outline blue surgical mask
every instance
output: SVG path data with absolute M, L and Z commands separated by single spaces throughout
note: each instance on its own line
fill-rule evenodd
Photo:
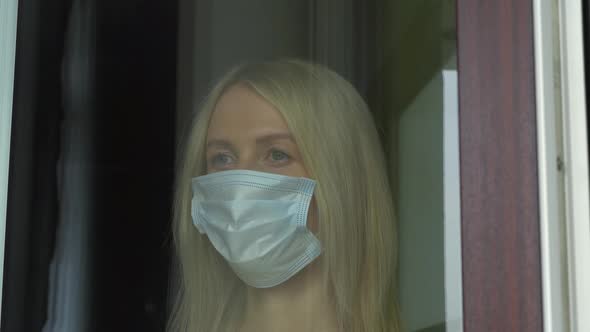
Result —
M 286 281 L 318 257 L 321 252 L 320 242 L 306 227 L 308 212 L 316 181 L 305 178 L 299 178 L 282 175 L 245 170 L 229 170 L 192 178 L 193 197 L 192 202 L 192 213 L 193 223 L 200 232 L 207 235 L 212 245 L 227 261 L 237 276 L 247 284 L 257 288 L 266 288 L 278 285 Z

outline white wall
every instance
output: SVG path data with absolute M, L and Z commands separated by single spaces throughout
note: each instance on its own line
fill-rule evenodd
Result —
M 400 303 L 405 326 L 409 332 L 439 324 L 445 321 L 444 270 L 444 256 L 443 141 L 443 78 L 438 73 L 424 88 L 407 109 L 402 112 L 399 122 L 398 161 L 398 215 L 400 255 Z
M 446 332 L 463 332 L 462 274 L 461 225 L 460 174 L 459 131 L 458 100 L 458 77 L 457 70 L 442 70 L 443 82 L 443 110 L 444 123 L 443 127 L 444 145 L 444 208 L 445 284 L 445 298 Z

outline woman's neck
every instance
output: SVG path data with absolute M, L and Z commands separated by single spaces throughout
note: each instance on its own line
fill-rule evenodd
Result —
M 316 264 L 312 264 L 281 285 L 266 289 L 248 288 L 246 298 L 246 305 L 240 332 L 267 332 L 282 331 L 286 332 L 317 331 L 337 331 L 337 323 L 335 309 L 328 292 L 323 282 L 320 270 Z

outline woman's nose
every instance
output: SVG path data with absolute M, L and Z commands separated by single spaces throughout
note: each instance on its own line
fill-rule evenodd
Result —
M 238 166 L 237 164 L 238 169 L 247 170 L 258 171 L 262 171 L 262 169 L 254 153 L 249 153 L 245 154 L 241 154 L 241 158 L 239 159 Z

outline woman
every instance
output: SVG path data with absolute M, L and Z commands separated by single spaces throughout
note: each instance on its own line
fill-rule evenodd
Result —
M 179 289 L 168 330 L 176 331 L 399 331 L 395 289 L 396 245 L 392 198 L 386 174 L 385 163 L 375 126 L 365 103 L 351 85 L 330 69 L 294 60 L 282 60 L 240 66 L 229 72 L 212 91 L 195 119 L 181 156 L 176 186 L 173 231 L 180 264 Z

